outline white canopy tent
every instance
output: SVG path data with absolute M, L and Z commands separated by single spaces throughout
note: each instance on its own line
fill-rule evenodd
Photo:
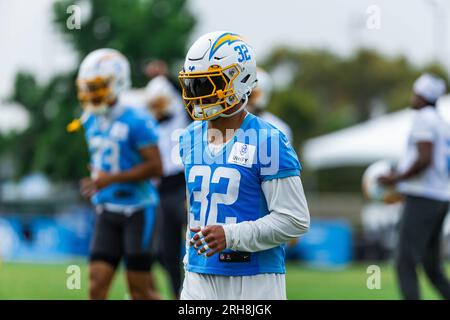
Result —
M 407 137 L 411 124 L 413 114 L 412 110 L 407 109 L 375 118 L 354 126 L 329 134 L 307 140 L 303 146 L 302 159 L 306 166 L 314 170 L 321 169 L 355 165 L 368 165 L 378 160 L 382 159 L 398 161 L 403 153 L 406 146 Z M 450 95 L 441 98 L 438 104 L 438 110 L 446 121 L 450 124 Z

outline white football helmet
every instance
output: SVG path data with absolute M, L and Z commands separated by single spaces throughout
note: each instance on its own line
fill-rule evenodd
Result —
M 159 97 L 163 97 L 167 99 L 173 99 L 176 95 L 175 89 L 172 84 L 165 76 L 159 75 L 148 82 L 148 83 L 145 89 L 146 98 L 151 102 Z
M 266 109 L 270 101 L 272 94 L 273 86 L 273 82 L 271 76 L 267 72 L 260 68 L 257 68 L 257 85 L 252 94 L 250 98 L 251 104 L 258 110 L 262 110 Z
M 256 83 L 256 65 L 255 54 L 251 46 L 239 35 L 229 32 L 213 32 L 202 36 L 192 45 L 187 54 L 183 70 L 179 74 L 185 108 L 194 120 L 207 120 L 219 117 L 231 117 L 244 109 L 250 94 Z M 241 103 L 240 107 L 230 114 L 224 113 Z
M 119 94 L 130 87 L 131 82 L 130 77 L 130 68 L 128 60 L 118 51 L 113 49 L 99 49 L 92 52 L 85 57 L 80 66 L 76 82 L 78 91 L 78 98 L 82 106 L 86 111 L 98 114 L 104 114 L 112 103 L 119 98 Z
M 145 89 L 145 93 L 147 102 L 150 109 L 154 114 L 157 119 L 159 116 L 171 114 L 178 110 L 172 110 L 174 105 L 172 101 L 176 99 L 179 105 L 181 102 L 179 94 L 174 87 L 170 81 L 163 75 L 160 75 L 150 80 Z M 180 107 L 177 105 L 177 109 Z
M 387 160 L 380 160 L 371 164 L 365 171 L 362 178 L 362 190 L 364 195 L 368 200 L 375 201 L 383 202 L 387 204 L 392 204 L 401 201 L 401 195 L 396 191 L 394 187 L 389 187 L 381 185 L 378 181 L 379 177 L 390 174 L 393 169 L 392 163 Z

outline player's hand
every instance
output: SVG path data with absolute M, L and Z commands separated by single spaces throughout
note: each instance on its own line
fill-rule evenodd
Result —
M 106 187 L 114 182 L 112 175 L 106 172 L 102 171 L 97 171 L 95 175 L 95 179 L 89 177 L 83 178 L 80 182 L 80 193 L 84 198 L 89 199 L 96 193 L 100 190 Z
M 98 191 L 94 181 L 90 177 L 86 177 L 86 178 L 81 179 L 80 184 L 80 192 L 84 199 L 89 199 Z
M 108 186 L 114 182 L 113 175 L 110 174 L 104 171 L 97 171 L 96 173 L 96 177 L 94 180 L 97 190 L 103 189 L 104 188 Z
M 210 257 L 216 253 L 220 252 L 226 248 L 226 239 L 224 230 L 222 226 L 218 225 L 213 225 L 202 228 L 198 227 L 189 229 L 196 234 L 190 239 L 190 245 L 194 247 L 199 255 L 203 253 L 206 257 Z
M 393 174 L 389 175 L 381 176 L 378 178 L 378 182 L 383 185 L 388 186 L 392 186 L 396 184 L 399 180 L 397 175 Z

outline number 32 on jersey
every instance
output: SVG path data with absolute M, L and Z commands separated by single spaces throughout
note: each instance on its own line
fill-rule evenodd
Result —
M 193 228 L 200 226 L 222 224 L 224 223 L 218 221 L 218 204 L 230 205 L 237 201 L 238 198 L 241 175 L 237 169 L 225 167 L 217 167 L 212 173 L 211 166 L 197 165 L 192 167 L 189 173 L 188 182 L 190 183 L 194 183 L 197 177 L 201 177 L 201 183 L 200 190 L 192 191 L 193 201 L 200 203 L 200 220 L 194 220 L 194 215 L 190 211 L 190 227 Z M 210 185 L 219 183 L 223 179 L 228 179 L 228 185 L 225 193 L 210 193 Z M 225 217 L 225 224 L 237 222 L 237 218 L 228 216 L 229 217 Z M 208 195 L 210 196 L 208 201 Z

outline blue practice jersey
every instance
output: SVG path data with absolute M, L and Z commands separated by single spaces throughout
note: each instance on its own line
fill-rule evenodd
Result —
M 84 119 L 83 124 L 90 154 L 90 159 L 93 175 L 100 170 L 110 173 L 126 171 L 139 164 L 143 161 L 138 149 L 156 144 L 158 139 L 156 131 L 156 122 L 146 111 L 118 105 L 112 111 L 108 116 L 97 116 L 90 114 Z M 151 205 L 156 205 L 158 201 L 157 191 L 149 179 L 141 182 L 114 183 L 96 193 L 91 200 L 94 205 L 106 205 L 122 210 L 136 209 Z
M 207 144 L 207 122 L 193 122 L 180 137 L 180 155 L 185 166 L 185 173 L 187 185 L 189 212 L 189 224 L 191 228 L 202 226 L 253 221 L 269 214 L 266 201 L 261 186 L 264 181 L 272 179 L 300 175 L 301 167 L 295 152 L 284 134 L 268 123 L 252 114 L 248 114 L 242 124 L 231 139 L 221 149 L 213 155 Z M 234 251 L 226 250 L 209 258 L 197 254 L 197 250 L 191 247 L 187 251 L 187 270 L 198 273 L 234 276 L 254 275 L 264 273 L 285 273 L 285 253 L 283 247 L 279 246 L 268 250 L 252 253 L 238 253 L 244 259 L 237 262 L 227 262 L 228 257 L 237 256 Z M 191 232 L 190 236 L 195 235 Z

